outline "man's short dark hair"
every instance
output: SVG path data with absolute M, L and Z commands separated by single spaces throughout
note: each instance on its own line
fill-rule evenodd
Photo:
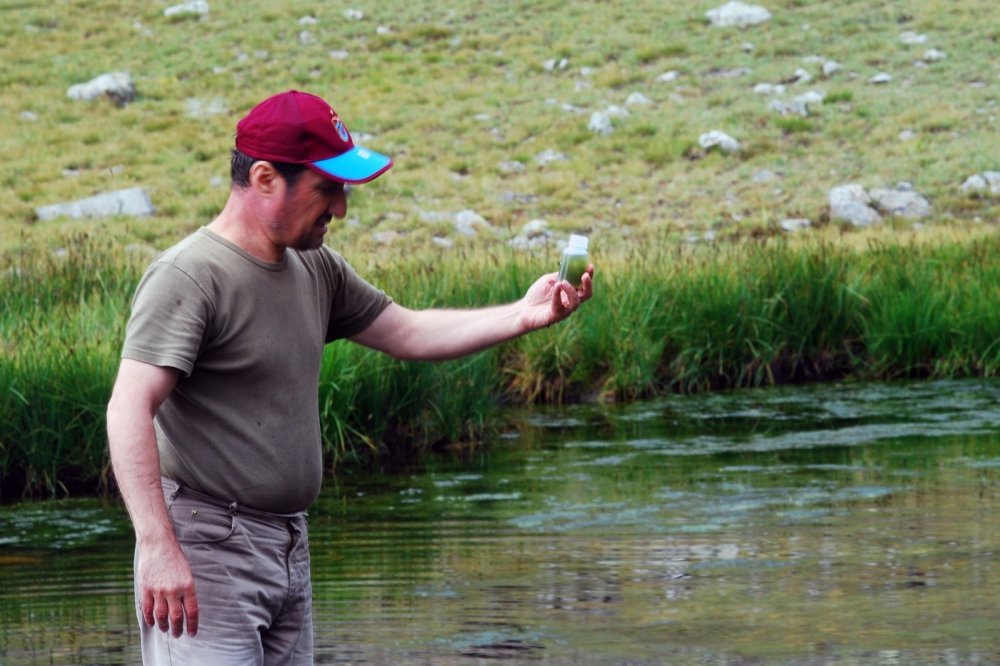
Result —
M 231 158 L 231 177 L 233 186 L 242 189 L 249 187 L 250 183 L 250 170 L 254 163 L 262 161 L 247 155 L 233 147 Z M 307 167 L 301 164 L 278 162 L 266 160 L 272 164 L 286 182 L 289 189 L 293 189 Z

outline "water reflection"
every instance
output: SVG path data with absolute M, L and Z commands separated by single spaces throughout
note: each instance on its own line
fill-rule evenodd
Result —
M 353 476 L 330 483 L 311 514 L 318 663 L 421 664 L 523 663 L 572 664 L 650 663 L 905 664 L 999 664 L 1000 606 L 992 593 L 1000 579 L 996 558 L 1000 461 L 1000 383 L 942 382 L 933 384 L 814 387 L 673 398 L 639 405 L 533 411 L 518 415 L 518 428 L 471 458 L 435 457 L 410 474 L 388 477 Z M 2 663 L 136 663 L 130 586 L 131 540 L 121 511 L 90 502 L 0 509 L 0 654 Z

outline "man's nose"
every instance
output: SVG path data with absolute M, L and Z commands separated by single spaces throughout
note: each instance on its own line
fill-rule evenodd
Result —
M 347 208 L 347 188 L 350 186 L 345 184 L 344 186 L 334 191 L 330 198 L 328 209 L 329 213 L 340 220 L 346 216 Z

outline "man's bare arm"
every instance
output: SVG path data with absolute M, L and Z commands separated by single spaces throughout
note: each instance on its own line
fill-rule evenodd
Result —
M 544 275 L 533 284 L 522 299 L 510 304 L 474 309 L 439 309 L 411 310 L 393 303 L 367 328 L 350 340 L 406 360 L 444 360 L 466 355 L 565 319 L 592 295 L 593 266 L 590 266 L 579 287 L 574 288 L 566 282 L 559 282 L 555 273 Z
M 195 635 L 198 624 L 198 608 L 193 579 L 187 560 L 178 544 L 163 496 L 161 484 L 159 459 L 153 424 L 153 417 L 176 383 L 180 373 L 175 369 L 124 359 L 121 364 L 108 407 L 107 418 L 110 454 L 116 479 L 132 521 L 138 545 L 138 558 L 136 573 L 140 604 L 144 619 L 149 626 L 157 625 L 164 632 L 171 630 L 174 636 L 181 636 L 186 625 L 189 635 Z

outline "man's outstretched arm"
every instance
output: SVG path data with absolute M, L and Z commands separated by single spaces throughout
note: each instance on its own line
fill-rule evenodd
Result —
M 358 343 L 406 360 L 444 360 L 464 356 L 560 321 L 569 316 L 592 295 L 593 266 L 589 266 L 579 287 L 573 287 L 566 282 L 559 282 L 555 273 L 543 275 L 531 286 L 523 298 L 510 304 L 474 309 L 438 309 L 412 310 L 393 303 L 383 311 L 367 329 L 349 339 Z

